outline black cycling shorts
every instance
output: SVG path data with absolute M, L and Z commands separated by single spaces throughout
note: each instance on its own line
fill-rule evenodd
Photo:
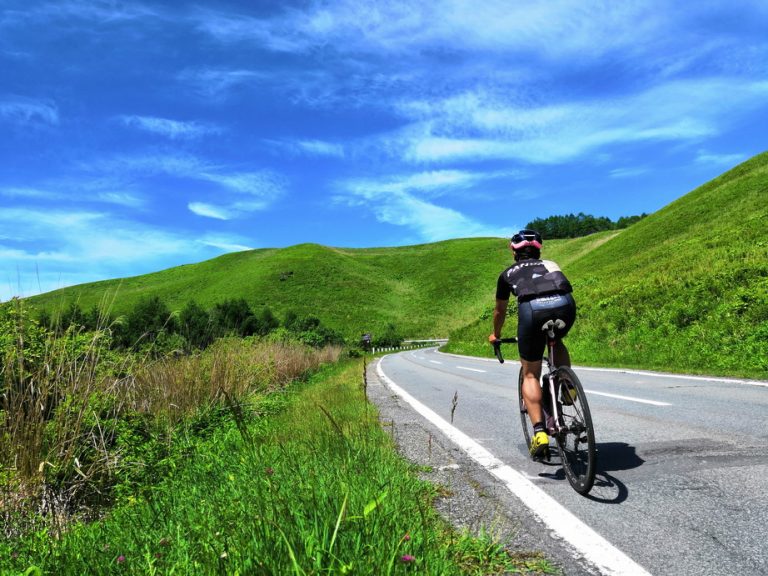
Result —
M 541 330 L 542 325 L 549 320 L 561 319 L 566 323 L 566 327 L 556 332 L 557 337 L 564 337 L 572 326 L 576 316 L 576 305 L 573 296 L 569 293 L 560 295 L 550 295 L 519 303 L 518 308 L 518 346 L 520 357 L 527 361 L 538 361 L 542 359 L 546 343 L 546 333 Z

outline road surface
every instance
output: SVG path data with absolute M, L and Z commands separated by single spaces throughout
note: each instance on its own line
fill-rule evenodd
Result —
M 765 529 L 768 512 L 768 391 L 767 383 L 647 373 L 576 368 L 590 402 L 598 449 L 597 483 L 587 498 L 572 491 L 555 456 L 550 463 L 533 463 L 527 456 L 516 406 L 518 364 L 441 354 L 432 348 L 384 356 L 376 368 L 391 395 L 411 399 L 418 417 L 430 411 L 441 424 L 435 429 L 462 450 L 480 455 L 478 461 L 491 469 L 489 482 L 506 487 L 521 483 L 521 499 L 532 502 L 536 510 L 529 513 L 550 533 L 569 542 L 574 555 L 594 573 L 717 576 L 729 574 L 744 576 L 768 575 L 768 547 Z

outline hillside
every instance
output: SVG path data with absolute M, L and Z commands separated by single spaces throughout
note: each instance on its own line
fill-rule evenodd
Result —
M 768 376 L 768 153 L 764 153 L 740 165 L 621 232 L 606 232 L 571 240 L 545 241 L 544 256 L 558 262 L 574 283 L 579 308 L 579 321 L 568 339 L 577 362 L 764 377 Z M 415 338 L 442 337 L 452 331 L 450 350 L 486 355 L 496 277 L 512 261 L 505 239 L 477 238 L 393 248 L 345 249 L 309 244 L 228 254 L 211 260 L 136 277 L 74 286 L 29 299 L 34 306 L 54 310 L 76 299 L 84 310 L 106 299 L 116 314 L 129 310 L 141 296 L 158 295 L 177 311 L 192 298 L 206 308 L 226 298 L 244 297 L 255 310 L 267 304 L 280 318 L 289 310 L 318 316 L 325 324 L 353 338 L 366 331 L 378 332 L 392 322 L 402 334 Z
M 256 250 L 229 254 L 197 264 L 187 265 L 136 277 L 85 284 L 48 293 L 28 299 L 36 308 L 61 309 L 76 300 L 84 310 L 107 300 L 115 314 L 125 313 L 143 296 L 158 295 L 173 309 L 180 309 L 192 298 L 205 308 L 228 298 L 245 298 L 254 310 L 268 305 L 280 318 L 290 309 L 301 315 L 314 314 L 329 326 L 353 338 L 365 331 L 378 331 L 391 322 L 405 335 L 415 337 L 439 337 L 477 317 L 479 307 L 487 303 L 491 289 L 489 280 L 507 257 L 504 239 L 465 239 L 408 247 L 365 249 L 340 249 L 311 244 L 304 244 L 281 249 Z
M 693 191 L 596 247 L 568 254 L 561 264 L 574 284 L 578 305 L 578 321 L 569 338 L 569 347 L 578 363 L 642 367 L 692 372 L 731 374 L 762 378 L 768 378 L 768 153 L 761 154 Z M 485 344 L 475 344 L 491 331 L 487 316 L 452 334 L 452 350 L 486 354 Z M 545 242 L 544 256 L 559 259 Z

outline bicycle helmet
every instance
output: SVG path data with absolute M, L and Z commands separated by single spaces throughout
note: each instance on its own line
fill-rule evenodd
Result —
M 529 246 L 540 250 L 542 246 L 543 242 L 541 235 L 536 231 L 527 229 L 523 229 L 513 235 L 510 241 L 510 245 L 513 250 L 517 251 Z

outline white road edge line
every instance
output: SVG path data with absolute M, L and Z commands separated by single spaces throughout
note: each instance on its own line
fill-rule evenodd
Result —
M 589 527 L 520 473 L 497 458 L 486 449 L 410 395 L 383 373 L 381 358 L 377 363 L 377 373 L 390 389 L 407 402 L 420 414 L 439 429 L 471 458 L 499 480 L 546 525 L 580 552 L 585 559 L 597 567 L 601 574 L 613 576 L 652 576 L 647 571 Z
M 468 367 L 460 366 L 456 366 L 457 369 L 481 373 L 486 373 L 486 370 L 472 368 Z
M 585 389 L 585 393 L 586 392 L 591 395 L 595 395 L 607 397 L 629 401 L 647 404 L 657 406 L 672 406 L 672 404 L 665 402 L 650 400 L 627 396 L 601 392 L 590 390 Z

